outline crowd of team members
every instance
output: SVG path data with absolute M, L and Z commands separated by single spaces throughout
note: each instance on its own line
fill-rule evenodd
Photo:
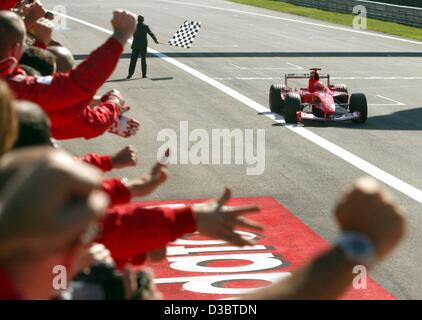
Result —
M 146 208 L 130 199 L 150 195 L 168 179 L 168 169 L 165 164 L 157 163 L 149 173 L 130 180 L 103 177 L 102 173 L 138 164 L 137 151 L 130 145 L 111 156 L 92 153 L 82 156 L 71 156 L 57 146 L 56 140 L 79 138 L 89 139 L 108 133 L 120 135 L 123 139 L 137 134 L 140 123 L 126 114 L 129 109 L 120 93 L 116 89 L 97 97 L 97 92 L 114 70 L 127 42 L 136 29 L 136 16 L 124 10 L 114 10 L 111 22 L 114 32 L 110 38 L 76 67 L 70 51 L 52 39 L 54 16 L 37 1 L 2 1 L 0 5 L 0 184 L 0 299 L 52 299 L 64 294 L 53 285 L 56 265 L 66 267 L 69 286 L 74 277 L 88 274 L 98 264 L 108 264 L 121 271 L 125 299 L 154 299 L 162 297 L 151 281 L 141 287 L 137 278 L 144 262 L 164 259 L 166 245 L 183 235 L 197 232 L 239 246 L 254 244 L 234 231 L 236 227 L 260 230 L 264 227 L 245 218 L 244 214 L 257 213 L 260 209 L 255 206 L 236 207 L 226 206 L 231 197 L 231 190 L 227 188 L 221 198 L 197 205 L 180 208 Z M 395 247 L 404 234 L 404 219 L 398 207 L 374 180 L 361 179 L 344 193 L 335 212 L 341 231 L 359 233 L 369 238 L 375 249 L 377 263 Z M 293 273 L 292 277 L 248 297 L 259 299 L 311 299 L 336 298 L 351 284 L 353 277 L 353 264 L 337 245 Z M 151 272 L 144 269 L 144 278 L 151 280 Z

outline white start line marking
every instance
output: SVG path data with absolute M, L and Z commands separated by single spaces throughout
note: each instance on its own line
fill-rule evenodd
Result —
M 175 59 L 168 56 L 154 49 L 148 48 L 149 52 L 178 68 L 203 81 L 259 113 L 264 115 L 277 123 L 281 124 L 286 128 L 299 135 L 345 161 L 389 186 L 413 199 L 419 203 L 422 203 L 422 191 L 370 163 L 335 144 L 303 127 L 292 125 L 286 125 L 283 117 L 279 115 L 270 112 L 269 109 L 231 88 L 184 64 Z M 112 34 L 112 31 L 85 21 L 80 19 L 58 13 L 55 13 L 61 16 L 65 16 L 69 19 L 107 34 Z
M 296 65 L 292 63 L 287 62 L 285 63 L 291 67 L 244 67 L 237 65 L 233 63 L 228 63 L 233 67 L 225 67 L 221 69 L 229 69 L 248 70 L 303 70 L 304 68 L 300 66 Z M 257 78 L 260 79 L 265 79 L 263 78 Z
M 375 95 L 380 98 L 394 103 L 392 104 L 370 104 L 370 106 L 403 106 L 407 105 L 403 103 L 387 97 L 380 95 Z

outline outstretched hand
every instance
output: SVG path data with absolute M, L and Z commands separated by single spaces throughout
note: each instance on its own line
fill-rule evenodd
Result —
M 196 219 L 197 229 L 201 234 L 226 241 L 234 245 L 239 246 L 254 245 L 253 241 L 242 238 L 234 229 L 236 227 L 243 227 L 255 230 L 263 230 L 263 228 L 260 224 L 245 218 L 244 215 L 260 212 L 260 208 L 257 206 L 241 206 L 235 207 L 226 205 L 230 200 L 232 195 L 231 190 L 232 189 L 226 188 L 224 194 L 219 199 L 200 204 L 194 205 L 193 209 Z
M 152 169 L 150 173 L 142 175 L 141 177 L 131 180 L 126 183 L 127 188 L 129 189 L 132 197 L 143 197 L 148 195 L 154 192 L 158 188 L 167 180 L 168 176 L 168 169 L 166 165 L 160 163 L 156 163 Z

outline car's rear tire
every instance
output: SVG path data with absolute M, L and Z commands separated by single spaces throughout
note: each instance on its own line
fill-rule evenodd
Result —
M 269 103 L 271 112 L 282 114 L 284 110 L 285 106 L 285 102 L 281 99 L 281 92 L 287 88 L 284 84 L 274 84 L 270 87 L 269 96 Z
M 288 93 L 286 96 L 285 108 L 284 112 L 284 116 L 286 123 L 292 124 L 296 124 L 298 122 L 296 113 L 302 110 L 301 98 L 299 94 L 295 93 Z
M 339 92 L 343 92 L 348 93 L 348 89 L 346 84 L 338 84 L 334 85 L 334 87 L 335 91 Z
M 359 119 L 354 119 L 353 122 L 356 123 L 365 123 L 367 119 L 368 113 L 368 109 L 366 96 L 364 94 L 360 93 L 355 93 L 350 96 L 350 100 L 349 105 L 350 112 L 360 112 L 361 115 Z

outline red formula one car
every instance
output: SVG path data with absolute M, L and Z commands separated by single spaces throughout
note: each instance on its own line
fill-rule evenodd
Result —
M 280 85 L 276 84 L 271 86 L 269 94 L 269 102 L 271 111 L 283 115 L 285 119 L 286 123 L 297 123 L 303 120 L 328 121 L 347 121 L 351 120 L 355 123 L 364 123 L 367 119 L 367 100 L 365 95 L 361 93 L 355 93 L 349 96 L 348 90 L 345 84 L 337 85 L 330 85 L 330 75 L 326 74 L 319 74 L 320 68 L 312 68 L 310 74 L 287 74 L 285 77 L 285 84 Z M 293 88 L 288 86 L 288 79 L 309 79 L 308 88 Z M 326 86 L 321 80 L 326 78 L 327 82 Z

